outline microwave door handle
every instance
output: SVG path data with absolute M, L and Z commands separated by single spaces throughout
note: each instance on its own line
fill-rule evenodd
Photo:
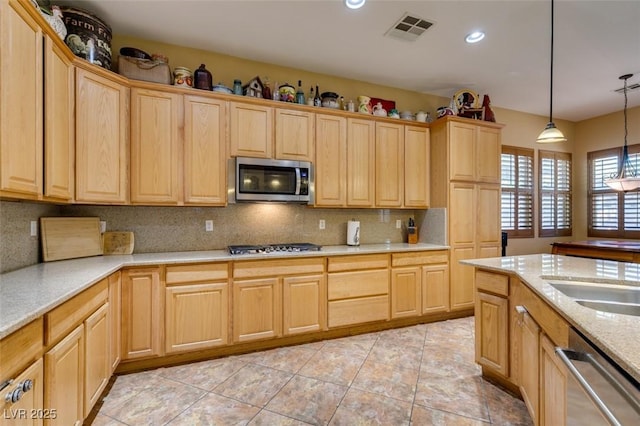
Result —
M 301 168 L 297 167 L 295 168 L 296 176 L 296 184 L 295 195 L 300 195 L 301 176 L 300 169 Z
M 582 375 L 573 364 L 570 359 L 572 351 L 557 347 L 556 347 L 555 351 L 568 370 L 574 377 L 605 418 L 614 426 L 622 426 L 622 425 L 600 398 Z M 589 359 L 593 363 L 597 363 L 594 359 Z M 596 369 L 602 371 L 601 367 Z M 567 353 L 571 354 L 568 356 Z

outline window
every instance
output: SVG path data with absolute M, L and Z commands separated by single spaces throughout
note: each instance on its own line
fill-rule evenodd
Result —
M 640 238 L 640 192 L 636 191 L 624 193 L 615 191 L 605 184 L 604 180 L 617 173 L 620 164 L 622 160 L 622 147 L 588 153 L 588 237 L 623 238 Z M 629 158 L 636 170 L 640 170 L 640 145 L 630 145 L 628 148 Z
M 539 150 L 539 233 L 539 237 L 560 236 L 572 236 L 572 211 L 571 207 L 572 199 L 571 187 L 572 163 L 571 153 L 567 153 Z
M 533 166 L 534 150 L 507 146 L 502 146 L 501 167 L 501 225 L 502 231 L 506 231 L 509 237 L 521 238 L 528 237 L 534 237 L 533 218 Z

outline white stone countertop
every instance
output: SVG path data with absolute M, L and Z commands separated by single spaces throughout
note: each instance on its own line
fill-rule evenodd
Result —
M 218 261 L 232 261 L 256 259 L 272 259 L 294 257 L 308 257 L 435 250 L 446 250 L 448 246 L 421 243 L 417 244 L 396 243 L 392 244 L 370 244 L 358 246 L 323 246 L 319 252 L 280 252 L 240 255 L 230 255 L 227 250 L 151 253 L 127 255 L 98 256 L 79 259 L 65 260 L 38 264 L 0 275 L 0 339 L 4 337 L 73 297 L 77 294 L 123 267 L 194 263 Z
M 571 324 L 640 383 L 640 317 L 598 311 L 581 305 L 550 285 L 547 281 L 560 280 L 579 281 L 608 284 L 624 285 L 640 287 L 640 264 L 545 254 L 468 260 L 460 262 L 470 265 L 500 272 L 514 273 L 519 276 L 524 283 L 553 307 Z

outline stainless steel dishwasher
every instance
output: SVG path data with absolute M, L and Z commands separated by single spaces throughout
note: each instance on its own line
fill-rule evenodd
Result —
M 567 416 L 566 425 L 572 425 L 640 425 L 640 384 L 630 376 L 620 370 L 609 358 L 605 356 L 577 331 L 571 328 L 569 338 L 570 349 L 556 348 L 556 352 L 568 369 L 569 373 L 567 380 Z

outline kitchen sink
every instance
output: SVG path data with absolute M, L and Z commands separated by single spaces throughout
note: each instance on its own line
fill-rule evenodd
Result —
M 640 287 L 618 285 L 587 282 L 567 281 L 558 282 L 552 281 L 547 281 L 550 285 L 567 296 L 575 299 L 578 304 L 598 311 L 636 316 L 640 316 Z
M 576 300 L 577 303 L 581 305 L 598 311 L 636 316 L 640 316 L 640 304 L 630 303 L 622 303 L 602 301 L 588 300 Z

